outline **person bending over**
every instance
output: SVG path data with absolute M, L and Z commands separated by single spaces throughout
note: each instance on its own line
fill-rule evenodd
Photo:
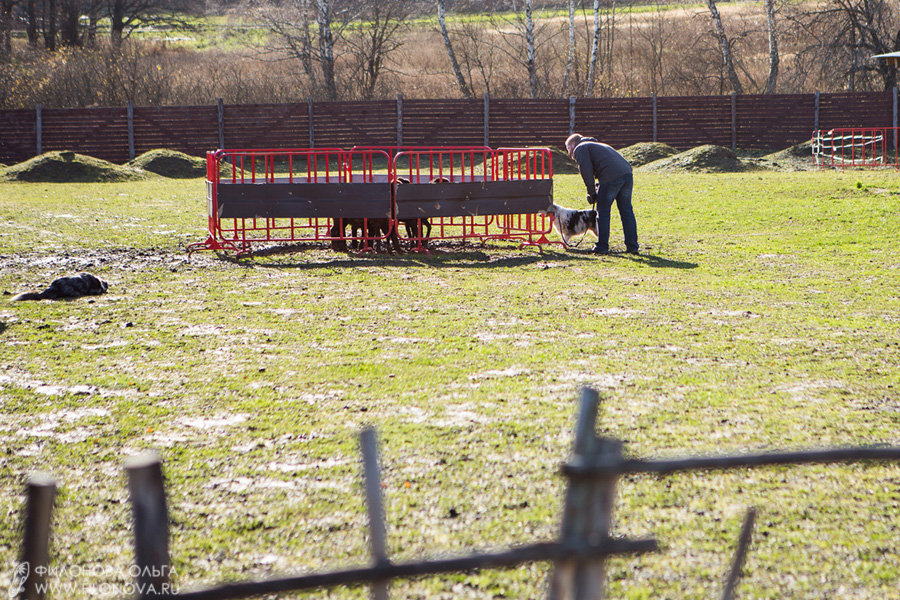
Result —
M 598 254 L 607 254 L 609 250 L 610 220 L 612 203 L 616 203 L 622 224 L 626 251 L 633 254 L 639 254 L 639 247 L 636 221 L 632 204 L 633 180 L 632 167 L 626 159 L 609 145 L 599 142 L 594 138 L 574 133 L 566 139 L 566 150 L 577 163 L 587 189 L 587 200 L 592 205 L 596 204 L 598 231 L 598 240 L 593 251 Z

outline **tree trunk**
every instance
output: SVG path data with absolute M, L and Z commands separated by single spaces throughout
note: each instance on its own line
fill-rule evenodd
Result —
M 315 83 L 315 72 L 313 68 L 313 58 L 311 32 L 310 9 L 309 0 L 302 0 L 301 9 L 302 13 L 301 22 L 302 29 L 301 34 L 301 44 L 300 59 L 305 75 L 309 78 L 311 82 Z
M 26 7 L 27 20 L 26 31 L 28 42 L 28 46 L 35 49 L 37 46 L 38 38 L 37 17 L 34 0 L 28 0 Z
M 0 3 L 0 59 L 4 60 L 10 56 L 12 52 L 11 32 L 14 22 L 13 14 L 12 13 L 15 2 L 14 0 L 3 0 Z
M 446 25 L 444 0 L 438 0 L 439 22 L 446 50 L 460 90 L 465 98 L 473 98 L 473 94 L 462 73 L 451 43 Z
M 57 26 L 57 4 L 56 0 L 47 0 L 44 6 L 44 22 L 43 33 L 45 49 L 52 52 L 56 50 Z
M 110 15 L 110 41 L 113 48 L 120 48 L 124 30 L 125 11 L 124 0 L 114 0 L 112 4 L 112 9 Z
M 715 35 L 720 44 L 723 58 L 723 63 L 726 75 L 732 86 L 734 92 L 738 94 L 743 94 L 743 89 L 734 67 L 732 55 L 729 42 L 719 13 L 716 5 L 715 0 L 707 0 L 707 4 L 710 10 L 713 22 Z
M 591 97 L 593 93 L 594 82 L 597 69 L 596 67 L 598 59 L 600 43 L 600 33 L 601 33 L 599 16 L 600 12 L 600 0 L 594 0 L 593 6 L 594 24 L 593 37 L 591 49 L 590 60 L 586 88 L 586 97 Z
M 81 40 L 79 28 L 80 11 L 80 7 L 77 0 L 63 0 L 61 12 L 63 18 L 60 30 L 60 35 L 61 43 L 65 46 L 72 47 L 81 45 Z
M 566 66 L 563 82 L 563 90 L 566 95 L 570 95 L 570 79 L 574 68 L 575 56 L 575 0 L 568 0 L 569 21 L 568 30 L 568 50 Z
M 526 63 L 529 81 L 531 99 L 538 97 L 538 85 L 536 61 L 536 55 L 534 29 L 534 24 L 532 12 L 532 8 L 533 0 L 525 0 L 525 29 L 526 51 Z
M 774 0 L 765 0 L 765 6 L 767 18 L 767 24 L 769 48 L 769 71 L 764 94 L 776 94 L 780 58 L 778 47 L 778 37 L 776 28 Z
M 89 10 L 89 24 L 86 38 L 88 47 L 93 47 L 96 42 L 96 36 L 98 28 L 100 16 L 99 12 L 99 2 L 92 1 Z
M 337 101 L 337 90 L 335 73 L 334 40 L 331 19 L 331 12 L 328 0 L 317 0 L 317 18 L 319 33 L 319 53 L 327 101 Z

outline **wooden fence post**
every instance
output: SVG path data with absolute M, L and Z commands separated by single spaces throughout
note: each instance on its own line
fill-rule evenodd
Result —
M 135 150 L 134 119 L 134 109 L 133 102 L 129 101 L 126 106 L 127 114 L 127 127 L 128 135 L 129 157 L 130 160 L 134 160 L 136 155 Z
M 733 151 L 737 149 L 737 123 L 736 92 L 731 92 L 731 133 L 732 139 L 731 148 Z
M 314 148 L 314 115 L 313 100 L 310 96 L 308 99 L 308 118 L 309 140 L 309 148 Z
M 816 90 L 815 94 L 814 111 L 814 131 L 818 131 L 819 129 L 820 100 L 820 92 Z
M 490 98 L 488 92 L 485 92 L 483 102 L 483 146 L 488 147 L 490 146 L 489 128 L 490 114 Z
M 569 135 L 575 134 L 576 114 L 576 96 L 569 96 Z
M 403 95 L 398 93 L 397 98 L 397 145 L 402 147 L 403 143 Z
M 374 566 L 378 567 L 390 565 L 386 545 L 386 529 L 382 498 L 377 442 L 375 430 L 371 428 L 367 428 L 360 433 L 360 443 L 363 456 L 364 479 L 371 540 L 370 540 Z M 373 600 L 388 600 L 388 582 L 382 581 L 374 583 L 371 587 L 371 593 Z
M 893 118 L 892 122 L 894 147 L 894 155 L 895 165 L 897 160 L 898 140 L 898 89 L 896 86 L 892 88 L 892 100 Z
M 46 594 L 46 577 L 49 561 L 49 543 L 51 527 L 52 510 L 56 493 L 56 480 L 51 476 L 40 472 L 29 477 L 26 487 L 27 496 L 21 561 L 15 570 L 13 585 L 19 588 L 10 590 L 10 595 L 17 591 L 19 600 L 42 600 Z
M 42 154 L 42 104 L 37 104 L 36 107 L 36 155 Z
M 609 464 L 612 469 L 610 475 L 593 478 L 570 478 L 566 493 L 560 537 L 560 542 L 573 545 L 602 542 L 608 538 L 612 523 L 612 514 L 617 476 L 614 467 L 622 460 L 622 443 L 612 439 L 598 438 L 594 433 L 599 403 L 599 395 L 595 390 L 584 387 L 576 426 L 573 459 Z M 606 557 L 589 561 L 568 561 L 555 563 L 548 592 L 548 600 L 600 600 L 603 596 L 606 571 Z
M 658 142 L 658 103 L 657 94 L 654 92 L 652 95 L 652 128 L 653 142 Z
M 168 518 L 163 476 L 160 457 L 154 451 L 130 458 L 125 463 L 128 476 L 134 526 L 135 546 L 136 582 L 140 598 L 171 592 L 169 583 L 170 563 L 168 549 Z
M 751 540 L 752 532 L 756 516 L 756 508 L 750 508 L 747 513 L 744 522 L 733 561 L 723 593 L 722 600 L 732 600 L 747 554 Z
M 217 122 L 219 146 L 219 149 L 224 149 L 225 147 L 224 115 L 224 104 L 222 98 L 217 98 Z

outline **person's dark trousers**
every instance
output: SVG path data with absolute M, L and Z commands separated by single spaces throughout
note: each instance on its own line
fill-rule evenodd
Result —
M 609 248 L 610 222 L 612 203 L 616 202 L 622 225 L 626 249 L 630 252 L 639 252 L 639 247 L 636 222 L 632 204 L 633 174 L 627 174 L 610 182 L 598 185 L 597 194 L 597 207 L 598 241 L 595 247 L 594 252 L 608 252 Z

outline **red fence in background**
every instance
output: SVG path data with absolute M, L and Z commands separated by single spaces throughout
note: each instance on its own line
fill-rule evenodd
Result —
M 838 128 L 827 130 L 818 130 L 813 133 L 812 144 L 812 154 L 817 165 L 830 168 L 863 167 L 871 168 L 884 167 L 900 168 L 900 157 L 897 150 L 900 145 L 900 130 L 896 127 L 871 127 L 867 128 Z
M 819 94 L 567 99 L 404 99 L 357 102 L 316 102 L 281 104 L 185 106 L 10 110 L 0 111 L 0 163 L 13 164 L 47 151 L 68 150 L 121 164 L 150 149 L 167 148 L 201 156 L 212 148 L 311 148 L 408 145 L 419 146 L 561 147 L 571 131 L 593 136 L 618 148 L 641 142 L 660 141 L 681 150 L 704 144 L 749 149 L 779 150 L 809 140 L 813 130 L 843 127 L 897 127 L 897 91 L 885 92 Z

